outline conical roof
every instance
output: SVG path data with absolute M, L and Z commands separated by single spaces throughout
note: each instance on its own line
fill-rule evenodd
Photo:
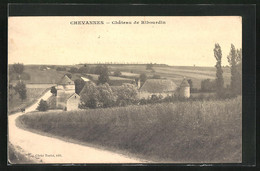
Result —
M 74 85 L 74 81 L 73 81 L 66 75 L 64 75 L 61 80 L 60 80 L 58 84 L 63 85 Z
M 168 92 L 175 91 L 177 88 L 177 86 L 173 81 L 165 79 L 148 79 L 143 85 L 140 89 L 141 92 L 158 93 Z
M 185 77 L 180 85 L 180 87 L 190 87 L 190 86 L 187 80 L 186 81 Z

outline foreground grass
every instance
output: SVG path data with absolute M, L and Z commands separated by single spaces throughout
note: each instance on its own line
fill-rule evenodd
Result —
M 54 112 L 29 114 L 21 116 L 20 120 L 26 127 L 60 136 L 98 145 L 130 152 L 130 153 L 143 156 L 148 160 L 163 162 L 241 162 L 242 156 L 242 109 L 241 98 L 221 101 L 196 101 L 182 102 L 140 106 L 130 106 L 118 108 L 89 110 L 70 112 Z
M 24 155 L 19 152 L 18 151 L 9 141 L 8 146 L 8 160 L 10 164 L 19 164 L 32 163 L 33 161 Z

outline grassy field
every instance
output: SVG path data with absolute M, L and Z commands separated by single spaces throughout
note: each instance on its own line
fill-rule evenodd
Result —
M 19 111 L 20 111 L 21 108 L 25 108 L 30 105 L 34 103 L 44 92 L 49 91 L 49 89 L 46 90 L 45 88 L 27 88 L 27 97 L 26 99 L 22 101 L 19 97 L 19 95 L 18 93 L 14 96 L 12 100 L 9 99 L 8 108 L 8 112 L 9 114 L 12 113 Z
M 26 83 L 57 83 L 62 77 L 66 72 L 62 71 L 57 72 L 55 69 L 44 70 L 40 70 L 40 65 L 25 65 L 24 70 L 24 72 L 29 74 L 31 79 L 23 81 Z M 12 83 L 12 80 L 11 81 Z
M 208 162 L 212 163 L 217 162 L 241 162 L 242 158 L 242 98 L 240 97 L 234 99 L 202 101 L 191 101 L 139 106 L 131 106 L 106 109 L 99 109 L 69 112 L 59 112 L 37 113 L 22 115 L 19 119 L 22 124 L 29 129 L 33 129 L 62 137 L 70 138 L 107 148 L 114 151 L 124 151 L 145 159 L 157 162 Z

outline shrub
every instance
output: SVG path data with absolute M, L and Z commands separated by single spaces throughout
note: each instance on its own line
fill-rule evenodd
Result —
M 87 107 L 92 108 L 96 108 L 98 103 L 97 104 L 98 100 L 98 92 L 99 94 L 97 87 L 94 83 L 90 82 L 88 82 L 84 87 L 81 92 L 80 95 L 81 104 L 80 107 L 83 108 Z
M 42 99 L 41 100 L 37 108 L 37 110 L 42 111 L 47 111 L 49 109 L 49 105 L 48 105 L 47 101 L 46 101 Z
M 73 73 L 77 73 L 78 72 L 78 68 L 75 67 L 71 67 L 69 71 L 69 72 Z
M 123 84 L 122 86 L 118 87 L 115 91 L 116 94 L 118 98 L 117 100 L 119 101 L 123 100 L 128 102 L 130 103 L 131 101 L 131 103 L 135 101 L 136 99 L 137 101 L 137 88 L 132 84 Z
M 114 72 L 114 76 L 121 76 L 123 74 L 119 71 L 121 70 L 117 70 Z
M 74 81 L 75 85 L 75 92 L 78 94 L 81 92 L 85 84 L 85 81 L 81 79 L 78 79 Z
M 25 100 L 27 98 L 27 94 L 26 85 L 22 82 L 18 82 L 16 86 L 14 88 L 16 92 L 18 92 L 19 95 L 21 100 Z
M 84 73 L 88 73 L 89 69 L 89 67 L 87 65 L 78 69 L 78 72 L 84 74 Z
M 66 68 L 64 67 L 58 67 L 57 66 L 56 71 L 66 71 Z
M 52 86 L 50 92 L 51 90 L 51 93 L 55 96 L 57 96 L 57 90 L 55 86 Z
M 98 91 L 98 100 L 100 107 L 110 107 L 114 106 L 117 98 L 115 94 L 112 90 L 110 86 L 109 87 L 108 83 L 106 83 L 97 87 Z
M 202 80 L 201 83 L 201 91 L 206 92 L 212 92 L 216 90 L 216 85 L 215 80 L 205 79 L 207 80 Z

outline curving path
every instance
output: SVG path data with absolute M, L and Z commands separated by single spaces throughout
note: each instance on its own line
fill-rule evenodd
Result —
M 16 126 L 15 121 L 19 116 L 25 114 L 20 112 L 19 112 L 12 115 L 8 116 L 8 125 L 9 141 L 15 146 L 17 150 L 24 154 L 36 163 L 89 163 L 143 163 L 143 161 L 136 159 L 130 158 L 126 156 L 109 151 L 102 150 L 91 147 L 85 146 L 63 141 L 58 139 L 41 135 L 24 130 Z M 51 95 L 50 91 L 48 91 L 34 104 L 26 109 L 25 113 L 33 111 L 36 109 L 40 99 L 48 99 Z

